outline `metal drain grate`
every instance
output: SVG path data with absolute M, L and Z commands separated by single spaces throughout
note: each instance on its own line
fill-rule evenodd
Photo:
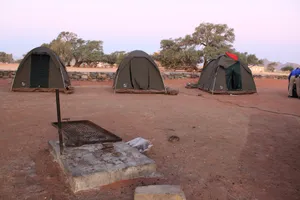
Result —
M 80 146 L 86 144 L 104 143 L 111 142 L 116 142 L 121 141 L 123 140 L 119 137 L 108 131 L 88 120 L 81 120 L 77 121 L 72 121 L 62 122 L 61 125 L 61 129 L 64 136 L 64 142 L 65 146 L 69 147 L 73 147 Z M 58 123 L 53 121 L 52 125 L 57 128 L 58 128 Z

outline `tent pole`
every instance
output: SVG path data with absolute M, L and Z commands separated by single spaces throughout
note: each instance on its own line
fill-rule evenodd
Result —
M 56 91 L 56 101 L 57 115 L 58 127 L 59 141 L 60 151 L 60 155 L 62 155 L 63 151 L 63 139 L 61 129 L 61 119 L 60 104 L 59 93 L 59 89 L 54 90 Z

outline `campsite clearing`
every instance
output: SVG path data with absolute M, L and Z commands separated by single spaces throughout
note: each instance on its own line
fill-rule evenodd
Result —
M 181 185 L 188 200 L 210 199 L 229 200 L 242 199 L 249 200 L 253 199 L 276 200 L 286 199 L 295 200 L 300 197 L 300 157 L 300 108 L 299 99 L 287 98 L 287 80 L 255 79 L 258 94 L 236 96 L 232 95 L 214 95 L 195 89 L 184 89 L 185 83 L 198 80 L 166 80 L 165 85 L 181 89 L 178 96 L 144 94 L 114 94 L 112 88 L 112 82 L 71 82 L 75 89 L 75 94 L 61 94 L 61 107 L 62 117 L 69 117 L 73 120 L 87 119 L 99 124 L 106 129 L 113 132 L 127 141 L 137 137 L 142 137 L 150 140 L 154 145 L 147 155 L 156 162 L 158 171 L 164 175 L 164 179 L 142 179 L 119 182 L 95 191 L 85 192 L 74 195 L 64 183 L 64 177 L 50 155 L 47 142 L 58 138 L 57 131 L 50 123 L 56 120 L 55 93 L 10 92 L 11 80 L 0 79 L 0 106 L 1 110 L 0 135 L 0 199 L 8 199 L 15 200 L 20 199 L 75 200 L 96 200 L 100 199 L 111 200 L 132 200 L 135 188 L 142 185 L 164 184 Z M 167 139 L 173 135 L 178 136 L 180 141 L 172 143 Z

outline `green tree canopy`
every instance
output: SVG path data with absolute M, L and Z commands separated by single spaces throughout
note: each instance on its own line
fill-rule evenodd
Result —
M 57 39 L 61 40 L 65 42 L 69 42 L 73 43 L 76 42 L 76 41 L 78 38 L 77 34 L 76 34 L 72 32 L 66 32 L 64 31 L 60 33 L 57 37 Z
M 275 70 L 275 67 L 279 64 L 276 62 L 272 62 L 268 64 L 267 67 L 267 71 L 272 72 L 276 71 Z
M 255 54 L 249 54 L 246 52 L 233 52 L 237 55 L 238 55 L 239 58 L 242 62 L 247 64 L 251 66 L 260 65 L 264 64 L 263 63 L 263 60 L 257 58 Z
M 209 60 L 213 59 L 222 54 L 228 51 L 235 53 L 239 56 L 240 60 L 251 65 L 257 65 L 262 64 L 262 60 L 258 59 L 255 54 L 249 54 L 246 52 L 237 52 L 232 46 L 235 39 L 234 29 L 231 28 L 224 24 L 201 23 L 194 31 L 192 34 L 173 39 L 163 39 L 160 43 L 160 53 L 152 55 L 154 59 L 161 62 L 164 67 L 169 68 L 180 69 L 184 68 L 197 69 L 197 64 L 204 62 L 203 66 L 206 66 Z M 75 66 L 80 66 L 83 62 L 89 65 L 93 65 L 100 61 L 109 63 L 110 64 L 119 64 L 126 55 L 126 52 L 122 51 L 117 51 L 110 54 L 103 54 L 103 42 L 99 40 L 86 40 L 79 38 L 77 34 L 71 32 L 63 31 L 57 37 L 48 44 L 41 45 L 48 47 L 58 54 L 63 61 L 68 65 L 74 58 L 75 62 Z
M 242 53 L 237 51 L 233 49 L 233 43 L 235 39 L 234 29 L 230 28 L 225 24 L 201 23 L 195 30 L 191 35 L 187 35 L 183 38 L 171 39 L 167 39 L 161 40 L 160 47 L 161 49 L 160 54 L 153 55 L 155 59 L 161 62 L 162 65 L 168 68 L 180 68 L 180 66 L 188 66 L 195 67 L 199 63 L 204 62 L 203 66 L 206 66 L 209 60 L 213 59 L 220 55 L 225 54 L 227 51 L 235 53 L 238 55 L 241 61 L 250 65 L 257 65 L 262 64 L 262 60 L 258 59 L 255 54 L 249 54 L 246 52 Z
M 189 45 L 185 40 L 181 38 L 176 38 L 178 39 L 172 39 L 162 40 L 160 44 L 161 48 L 161 50 L 158 54 L 154 54 L 153 57 L 155 60 L 160 61 L 163 66 L 167 68 L 179 69 L 183 68 L 187 69 L 188 68 L 197 69 L 197 64 L 201 62 L 201 58 L 202 54 L 200 50 L 195 50 L 197 49 L 193 46 Z
M 290 71 L 294 70 L 294 67 L 290 66 L 286 66 L 280 69 L 283 71 Z
M 109 54 L 105 54 L 103 55 L 102 62 L 105 62 L 112 65 L 115 64 L 119 65 L 123 59 L 124 59 L 127 54 L 125 51 L 116 51 Z
M 83 63 L 86 63 L 87 65 L 94 66 L 96 65 L 96 63 L 101 61 L 103 54 L 103 42 L 101 41 L 89 40 L 85 41 L 81 39 L 77 40 L 78 44 L 79 42 L 78 48 L 75 48 L 73 51 L 73 55 L 75 59 L 75 66 L 79 66 Z
M 8 54 L 4 52 L 0 52 L 0 62 L 5 63 L 10 63 L 14 62 L 13 55 L 12 54 Z
M 235 39 L 234 29 L 230 28 L 225 24 L 224 24 L 201 23 L 197 28 L 196 26 L 194 33 L 190 36 L 186 36 L 185 40 L 187 40 L 190 45 L 194 45 L 199 47 L 198 48 L 202 49 L 203 54 L 204 66 L 206 66 L 207 62 L 212 59 L 221 54 L 223 54 L 227 51 L 229 51 L 232 49 L 232 45 Z
M 68 66 L 72 60 L 73 59 L 75 59 L 75 66 L 79 66 L 83 63 L 85 63 L 89 65 L 94 65 L 101 60 L 101 59 L 103 55 L 103 42 L 99 40 L 84 40 L 80 38 L 78 38 L 77 34 L 71 32 L 67 32 L 63 31 L 58 35 L 56 39 L 52 40 L 49 44 L 45 44 L 41 45 L 52 49 Z
M 161 48 L 160 55 L 155 56 L 155 59 L 159 60 L 163 66 L 170 68 L 178 68 L 181 66 L 189 66 L 195 69 L 198 64 L 204 61 L 204 67 L 208 62 L 208 61 L 232 49 L 232 44 L 235 38 L 234 31 L 233 29 L 224 24 L 201 23 L 195 30 L 191 35 L 187 35 L 183 38 L 171 39 L 161 41 Z
M 58 38 L 53 40 L 48 44 L 42 44 L 42 46 L 47 47 L 53 50 L 67 65 L 71 62 L 72 58 L 72 53 L 71 44 L 70 42 L 66 42 Z

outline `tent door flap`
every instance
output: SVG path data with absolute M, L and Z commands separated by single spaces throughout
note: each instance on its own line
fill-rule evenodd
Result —
M 48 88 L 49 86 L 49 70 L 50 66 L 49 61 L 50 63 L 50 56 L 48 55 L 38 54 L 34 54 L 32 55 L 31 56 L 31 62 L 30 81 L 30 87 L 33 88 Z
M 240 90 L 242 90 L 242 84 L 241 73 L 240 64 L 241 63 L 237 62 L 236 63 L 226 69 L 225 68 L 226 77 L 226 81 L 227 87 L 229 91 Z
M 148 60 L 144 58 L 133 58 L 130 63 L 131 79 L 132 84 L 134 89 L 148 90 L 149 88 L 149 71 Z

